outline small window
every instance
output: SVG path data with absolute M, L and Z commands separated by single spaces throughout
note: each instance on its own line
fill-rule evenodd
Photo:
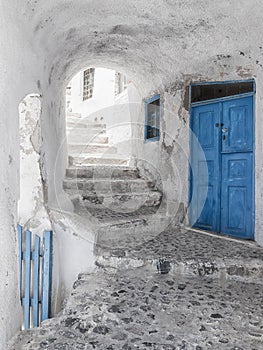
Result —
M 83 72 L 83 101 L 84 101 L 93 97 L 94 81 L 95 68 L 89 68 Z
M 155 141 L 159 140 L 160 136 L 160 107 L 161 109 L 160 102 L 160 96 L 159 94 L 145 101 L 145 115 L 146 113 L 145 120 L 145 140 L 151 141 Z
M 241 94 L 250 93 L 254 93 L 254 81 L 245 81 L 241 82 L 234 82 L 222 83 L 200 84 L 193 84 L 191 87 L 191 103 L 195 103 L 209 100 L 233 96 Z

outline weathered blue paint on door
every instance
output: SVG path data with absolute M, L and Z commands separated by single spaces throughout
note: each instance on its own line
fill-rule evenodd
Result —
M 223 133 L 222 138 L 222 153 L 249 152 L 253 152 L 253 96 L 244 98 L 227 101 L 223 103 L 223 108 L 222 123 L 224 124 L 222 129 Z
M 199 210 L 200 214 L 198 220 L 192 220 L 193 226 L 203 229 L 222 233 L 242 238 L 253 238 L 253 219 L 254 215 L 253 208 L 254 199 L 253 192 L 253 178 L 254 174 L 253 167 L 253 127 L 254 123 L 253 118 L 254 113 L 253 108 L 253 96 L 241 98 L 236 98 L 231 100 L 197 106 L 192 108 L 191 119 L 191 127 L 203 150 L 205 157 L 205 164 L 208 170 L 208 185 L 202 188 L 202 173 L 200 163 L 204 162 L 196 153 L 194 148 L 191 149 L 191 161 L 194 175 L 191 180 L 192 197 L 194 201 L 191 204 L 192 208 L 191 217 L 196 218 L 193 214 Z M 200 208 L 199 198 L 202 191 L 207 191 L 206 199 L 203 208 Z
M 214 126 L 219 123 L 220 115 L 220 108 L 219 104 L 209 104 L 207 105 L 194 108 L 193 112 L 192 127 L 197 139 L 201 145 L 205 158 L 203 158 L 201 154 L 196 157 L 196 148 L 193 146 L 192 153 L 192 187 L 196 193 L 193 199 L 195 203 L 192 207 L 192 215 L 193 221 L 197 218 L 197 221 L 192 223 L 200 228 L 213 231 L 219 231 L 219 221 L 215 214 L 219 212 L 219 202 L 215 200 L 219 194 L 219 156 L 217 150 L 218 150 L 219 136 L 218 129 Z M 207 165 L 208 177 L 208 183 L 207 180 L 207 172 L 204 170 Z M 204 202 L 205 195 L 206 197 Z
M 251 151 L 246 153 L 228 153 L 222 154 L 222 168 L 221 213 L 221 232 L 241 238 L 253 238 L 252 211 L 253 208 L 252 183 L 253 155 Z

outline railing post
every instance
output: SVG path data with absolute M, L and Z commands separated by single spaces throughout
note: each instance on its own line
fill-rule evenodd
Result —
M 33 297 L 32 301 L 33 315 L 33 326 L 35 327 L 39 326 L 39 271 L 40 251 L 40 237 L 36 235 L 35 237 L 35 241 L 34 242 L 35 246 L 32 259 L 34 263 L 33 278 Z
M 50 314 L 50 300 L 51 286 L 51 282 L 52 274 L 51 276 L 52 266 L 52 231 L 44 231 L 44 235 L 43 237 L 44 243 L 43 252 L 42 273 L 42 298 L 41 321 L 42 321 L 49 318 Z
M 25 329 L 29 329 L 30 327 L 30 309 L 31 299 L 30 295 L 31 283 L 31 237 L 32 235 L 30 231 L 26 231 L 26 249 L 24 254 L 25 266 L 25 289 L 23 301 L 24 311 L 24 325 Z
M 18 247 L 19 265 L 20 283 L 20 298 L 22 303 L 22 277 L 23 279 L 22 272 L 22 263 L 23 259 L 22 242 L 22 230 L 23 232 L 22 226 L 18 225 L 17 224 L 18 236 Z

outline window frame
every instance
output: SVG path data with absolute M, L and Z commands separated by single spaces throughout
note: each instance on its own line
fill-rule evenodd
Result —
M 85 69 L 83 72 L 82 89 L 82 102 L 84 102 L 92 98 L 93 98 L 94 88 L 95 72 L 95 68 L 93 67 L 92 67 Z M 92 75 L 93 76 L 92 81 L 87 84 L 85 84 L 86 75 L 84 74 L 88 71 L 89 71 L 88 75 Z M 90 96 L 89 95 L 85 93 L 85 88 L 87 85 L 87 93 L 90 88 L 92 91 L 92 92 Z M 87 82 L 89 79 L 90 78 L 87 78 Z M 92 73 L 91 71 L 92 69 Z
M 161 103 L 161 95 L 159 94 L 157 94 L 149 98 L 144 101 L 145 118 L 144 121 L 144 142 L 150 142 L 159 141 L 160 139 L 160 134 L 161 116 L 162 112 Z M 159 109 L 158 124 L 158 128 L 156 128 L 158 131 L 158 135 L 154 137 L 150 138 L 147 138 L 148 130 L 148 107 L 152 102 L 156 101 L 159 100 Z

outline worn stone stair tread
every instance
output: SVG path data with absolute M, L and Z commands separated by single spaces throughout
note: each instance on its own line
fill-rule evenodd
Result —
M 119 226 L 120 227 L 123 225 L 127 225 L 127 223 L 132 224 L 130 225 L 135 224 L 137 223 L 155 221 L 153 222 L 159 221 L 163 219 L 168 219 L 165 214 L 161 215 L 159 215 L 150 211 L 149 213 L 146 213 L 134 216 L 133 215 L 129 216 L 129 213 L 118 213 L 118 217 L 116 216 L 112 218 L 109 217 L 107 218 L 102 219 L 101 224 L 99 231 L 103 230 L 103 232 L 105 228 L 109 229 L 113 226 L 115 228 Z M 127 216 L 124 215 L 127 214 Z
M 151 193 L 158 195 L 162 195 L 160 194 L 162 193 L 157 190 L 151 189 L 148 191 L 143 191 L 125 192 L 103 193 L 103 197 L 105 198 L 110 197 L 110 199 L 113 195 L 116 196 L 128 196 L 126 197 L 133 196 L 145 196 Z M 75 195 L 83 197 L 82 196 L 84 195 L 79 192 L 76 193 L 76 189 L 64 188 L 64 191 L 69 195 Z M 97 195 L 96 192 L 85 190 L 87 196 L 94 196 L 98 197 L 99 196 L 99 192 Z
M 68 149 L 71 155 L 75 156 L 79 156 L 83 155 L 85 156 L 90 154 L 90 153 L 95 155 L 98 156 L 97 152 L 98 153 L 109 155 L 110 155 L 117 152 L 117 148 L 113 146 L 106 144 L 89 143 L 85 144 L 77 144 L 69 143 L 68 145 Z
M 97 127 L 106 127 L 106 124 L 101 121 L 102 122 L 90 121 L 88 117 L 69 115 L 66 119 L 66 123 L 71 122 L 76 122 L 80 121 L 86 124 L 91 125 Z
M 80 113 L 73 112 L 67 111 L 66 114 L 66 118 L 72 117 L 81 118 L 82 118 L 82 114 Z
M 91 121 L 88 117 L 82 117 L 84 116 L 79 117 L 75 116 L 67 116 L 66 120 L 66 124 L 73 122 L 77 122 L 78 123 L 79 121 L 87 125 L 93 126 L 96 127 L 101 127 L 106 128 L 106 124 L 102 122 Z
M 147 181 L 141 178 L 134 178 L 130 179 L 124 178 L 120 178 L 106 179 L 102 177 L 98 177 L 90 179 L 91 178 L 73 177 L 65 177 L 64 182 L 84 183 L 94 183 L 98 182 L 109 183 L 142 183 L 152 187 L 154 186 L 154 183 L 149 180 Z
M 110 147 L 108 136 L 102 135 L 98 134 L 100 135 L 89 136 L 85 135 L 73 134 L 69 134 L 68 137 L 68 144 L 71 145 L 77 146 L 78 145 L 109 145 Z
M 93 159 L 102 159 L 117 160 L 124 161 L 130 160 L 127 157 L 123 158 L 122 158 L 118 155 L 115 156 L 114 154 L 100 154 L 102 155 L 94 154 L 83 154 L 83 153 L 79 155 L 80 154 L 75 153 L 71 153 L 69 157 L 72 158 L 79 158 L 84 160 L 88 158 Z
M 96 202 L 96 200 L 104 203 L 104 206 L 107 206 L 107 202 L 106 204 L 105 201 L 117 201 L 118 199 L 121 201 L 137 200 L 141 200 L 141 206 L 144 200 L 146 203 L 147 201 L 151 202 L 155 200 L 158 203 L 149 205 L 150 206 L 155 206 L 159 205 L 161 194 L 157 191 L 149 191 L 155 193 L 151 195 L 147 192 L 133 192 L 131 197 L 131 192 L 122 192 L 106 193 L 108 192 L 96 193 L 95 191 L 81 190 L 76 191 L 71 188 L 70 189 L 64 188 L 64 190 L 69 196 L 72 201 L 75 198 L 80 198 L 80 200 L 83 200 L 83 205 L 88 208 L 93 206 L 92 202 Z M 147 199 L 149 195 L 149 200 Z M 103 203 L 99 203 L 99 204 L 103 204 Z M 96 205 L 97 203 L 93 204 Z
M 71 127 L 75 125 L 77 125 L 82 128 L 87 128 L 100 129 L 104 129 L 106 128 L 106 124 L 102 124 L 92 123 L 89 122 L 84 120 L 81 118 L 82 119 L 67 120 L 66 123 L 67 127 Z
M 106 156 L 106 154 L 101 155 L 101 156 L 94 154 L 87 154 L 86 156 L 82 155 L 77 155 L 71 154 L 73 155 L 69 155 L 69 164 L 71 165 L 78 164 L 76 165 L 84 164 L 82 165 L 102 164 L 119 164 L 128 165 L 129 161 L 129 158 L 122 158 L 118 155 L 117 154 L 114 158 L 114 154 Z
M 91 143 L 92 142 L 85 144 L 75 144 L 69 143 L 68 146 L 68 153 L 71 155 L 83 156 L 81 155 L 87 156 L 91 153 L 98 156 L 99 155 L 109 155 L 116 154 L 117 152 L 117 148 L 113 146 L 106 144 L 99 144 Z
M 95 128 L 91 128 L 81 127 L 77 125 L 78 126 L 68 126 L 67 124 L 66 130 L 67 134 L 73 133 L 73 132 L 79 135 L 80 134 L 87 134 L 104 135 L 106 133 L 106 129 L 102 128 L 101 129 Z
M 114 166 L 126 169 L 125 168 L 129 167 L 129 165 L 127 164 L 122 164 L 124 163 L 118 164 L 104 163 L 97 163 L 83 164 L 85 163 L 79 164 L 71 164 L 70 161 L 71 156 L 69 156 L 69 164 L 68 169 L 76 167 L 86 169 L 84 168 L 91 167 L 113 167 Z M 129 160 L 126 158 L 124 159 L 128 162 Z
M 152 191 L 145 193 L 137 193 L 133 194 L 122 192 L 123 193 L 109 195 L 108 193 L 104 193 L 98 194 L 94 192 L 89 193 L 82 191 L 78 191 L 71 189 L 70 190 L 64 189 L 64 191 L 68 194 L 70 199 L 72 202 L 76 212 L 85 209 L 86 212 L 92 212 L 95 208 L 99 216 L 101 210 L 105 210 L 106 208 L 112 211 L 121 213 L 126 212 L 130 212 L 138 210 L 140 208 L 153 208 L 156 212 L 156 208 L 159 208 L 162 195 L 159 191 L 154 192 Z
M 139 173 L 138 169 L 125 166 L 120 166 L 112 167 L 112 165 L 98 165 L 92 166 L 71 166 L 66 169 L 66 177 L 77 178 L 85 178 L 89 179 L 95 178 L 95 179 L 99 177 L 109 179 L 114 178 L 125 178 L 125 179 L 129 178 L 133 179 L 139 177 Z
M 111 148 L 115 146 L 100 144 L 102 143 L 95 143 L 97 142 L 91 143 L 75 142 L 70 142 L 69 141 L 68 146 L 81 146 L 86 147 L 90 146 L 95 147 L 97 146 L 99 148 Z

